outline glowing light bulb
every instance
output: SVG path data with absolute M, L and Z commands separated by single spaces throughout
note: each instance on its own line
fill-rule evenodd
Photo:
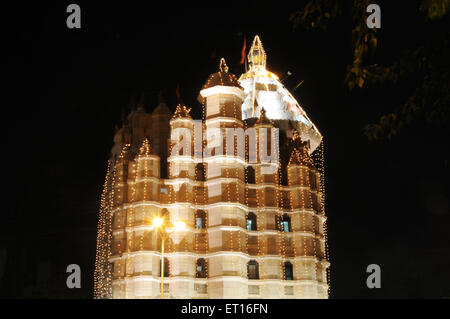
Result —
M 163 222 L 162 218 L 158 217 L 157 217 L 153 219 L 153 226 L 157 228 L 161 226 L 162 226 Z

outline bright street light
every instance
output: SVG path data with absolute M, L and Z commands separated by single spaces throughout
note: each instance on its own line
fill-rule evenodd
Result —
M 177 231 L 183 231 L 186 227 L 186 222 L 179 220 L 174 223 L 172 228 L 169 232 L 166 228 L 170 229 L 172 225 L 165 225 L 165 220 L 160 217 L 155 217 L 153 220 L 153 227 L 159 231 L 161 238 L 161 294 L 161 299 L 165 298 L 164 297 L 164 256 L 165 240 L 170 233 Z
M 159 217 L 155 217 L 153 220 L 153 226 L 157 228 L 160 228 L 158 227 L 162 226 L 163 222 L 163 219 Z

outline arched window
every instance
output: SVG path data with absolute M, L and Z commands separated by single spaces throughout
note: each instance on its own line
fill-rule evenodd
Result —
M 259 264 L 254 260 L 250 260 L 247 265 L 248 277 L 248 279 L 259 279 Z
M 285 280 L 294 280 L 293 273 L 293 264 L 288 261 L 284 263 L 284 272 Z
M 202 210 L 197 210 L 195 214 L 195 227 L 198 229 L 202 229 L 206 228 L 206 213 Z
M 251 166 L 249 166 L 245 168 L 247 179 L 247 183 L 250 184 L 255 184 L 255 172 L 253 167 Z
M 168 258 L 165 257 L 164 260 L 164 277 L 169 277 L 170 273 L 170 264 Z M 160 265 L 159 276 L 161 276 L 161 262 Z
M 204 166 L 202 163 L 198 163 L 195 168 L 195 176 L 197 181 L 205 181 L 205 177 Z
M 284 232 L 291 232 L 291 221 L 290 217 L 286 214 L 284 214 L 281 221 L 281 230 Z
M 247 224 L 246 226 L 247 230 L 252 231 L 256 231 L 257 229 L 257 219 L 256 215 L 252 212 L 249 212 L 248 216 L 247 217 Z
M 207 278 L 207 263 L 205 259 L 203 258 L 201 258 L 197 260 L 196 265 L 196 278 Z

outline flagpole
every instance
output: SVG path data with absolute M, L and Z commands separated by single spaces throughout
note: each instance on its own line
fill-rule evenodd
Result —
M 241 52 L 242 57 L 244 61 L 242 61 L 242 58 L 240 64 L 244 64 L 245 70 L 245 74 L 247 71 L 247 65 L 246 48 L 246 38 L 244 34 L 244 41 L 243 46 Z

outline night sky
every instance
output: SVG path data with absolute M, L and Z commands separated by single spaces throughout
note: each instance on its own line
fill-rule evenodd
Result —
M 172 2 L 100 3 L 76 1 L 81 7 L 81 29 L 67 29 L 66 24 L 66 1 L 41 1 L 32 5 L 18 5 L 4 11 L 3 28 L 6 37 L 3 50 L 8 55 L 2 62 L 3 76 L 12 87 L 6 93 L 2 109 L 6 135 L 3 149 L 5 197 L 6 206 L 2 210 L 0 248 L 7 251 L 6 267 L 0 281 L 0 296 L 12 298 L 92 298 L 98 208 L 115 126 L 120 124 L 122 110 L 130 100 L 144 94 L 146 111 L 156 108 L 158 91 L 162 90 L 169 107 L 174 110 L 176 101 L 175 88 L 179 84 L 181 96 L 195 118 L 201 118 L 201 106 L 196 99 L 201 87 L 211 73 L 218 71 L 219 58 L 224 57 L 232 73 L 239 76 L 245 69 L 239 64 L 244 35 L 249 49 L 254 35 L 259 34 L 267 54 L 268 69 L 282 78 L 292 73 L 283 83 L 291 92 L 299 81 L 305 81 L 293 94 L 325 137 L 326 211 L 328 218 L 332 298 L 450 298 L 450 230 L 448 162 L 448 128 L 441 129 L 418 126 L 406 129 L 388 143 L 370 143 L 363 133 L 363 127 L 405 100 L 414 85 L 414 79 L 400 86 L 385 85 L 349 92 L 344 83 L 345 70 L 352 58 L 351 35 L 351 17 L 344 15 L 333 22 L 327 31 L 293 30 L 288 18 L 291 12 L 302 7 L 305 1 L 279 2 L 242 1 L 234 4 L 226 1 L 197 4 L 186 2 L 184 7 Z M 433 37 L 417 14 L 417 1 L 405 1 L 402 5 L 379 1 L 382 11 L 382 25 L 376 63 L 390 63 L 403 51 Z M 371 290 L 366 287 L 366 266 L 373 263 L 381 265 L 383 287 Z M 67 264 L 80 264 L 82 273 L 82 288 L 70 290 L 65 285 Z

